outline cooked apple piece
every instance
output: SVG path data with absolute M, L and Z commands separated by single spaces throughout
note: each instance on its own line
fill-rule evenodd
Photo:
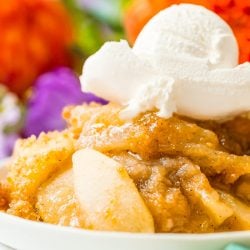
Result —
M 79 227 L 84 227 L 79 204 L 76 199 L 74 191 L 73 178 L 73 172 L 72 168 L 68 168 L 70 169 L 63 170 L 57 173 L 50 178 L 38 189 L 36 206 L 37 212 L 41 218 L 45 222 L 66 226 Z
M 228 218 L 233 214 L 233 212 L 229 205 L 225 204 L 220 198 L 219 194 L 211 187 L 209 182 L 205 175 L 201 172 L 199 167 L 196 165 L 194 165 L 190 162 L 185 164 L 178 170 L 177 175 L 179 177 L 180 185 L 184 193 L 190 201 L 192 203 L 199 206 L 211 219 L 216 227 L 220 225 Z
M 229 227 L 229 228 L 233 228 L 237 230 L 249 230 L 250 228 L 250 207 L 245 204 L 238 199 L 227 193 L 220 190 L 217 192 L 219 193 L 221 198 L 233 211 L 233 215 L 228 222 L 230 224 Z
M 243 200 L 247 202 L 250 202 L 250 176 L 249 174 L 241 177 L 235 184 L 234 190 L 237 196 L 241 198 Z
M 80 204 L 83 213 L 86 217 L 85 219 L 88 228 L 98 230 L 136 232 L 154 232 L 154 224 L 152 216 L 146 206 L 135 185 L 124 167 L 112 159 L 101 153 L 90 149 L 83 149 L 76 152 L 73 156 L 73 169 L 75 192 Z

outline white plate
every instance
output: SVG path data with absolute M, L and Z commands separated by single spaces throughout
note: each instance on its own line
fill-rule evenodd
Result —
M 235 242 L 244 244 L 250 246 L 250 231 L 246 232 L 221 233 L 205 234 L 139 234 L 131 233 L 99 232 L 52 225 L 39 222 L 35 222 L 2 213 L 0 213 L 0 242 L 17 249 L 28 250 L 222 250 L 228 243 Z M 2 168 L 0 170 L 0 179 L 6 174 L 6 169 Z

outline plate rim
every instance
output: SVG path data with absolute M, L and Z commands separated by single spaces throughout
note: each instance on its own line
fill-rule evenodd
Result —
M 109 237 L 114 238 L 130 238 L 142 239 L 146 237 L 150 239 L 158 239 L 163 240 L 167 239 L 171 240 L 175 239 L 190 240 L 199 240 L 199 241 L 203 240 L 222 239 L 226 237 L 235 238 L 233 239 L 240 238 L 250 237 L 250 230 L 242 231 L 225 232 L 207 233 L 135 233 L 125 232 L 105 231 L 91 230 L 66 226 L 63 226 L 40 222 L 29 220 L 2 212 L 0 212 L 0 220 L 10 220 L 11 223 L 15 223 L 22 224 L 29 227 L 30 226 L 46 230 L 58 231 L 65 233 L 75 233 L 79 235 L 88 236 L 102 237 L 109 238 Z

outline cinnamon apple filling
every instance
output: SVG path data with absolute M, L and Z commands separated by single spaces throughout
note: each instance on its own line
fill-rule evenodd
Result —
M 123 121 L 119 115 L 121 107 L 114 104 L 102 106 L 94 104 L 65 108 L 63 115 L 68 124 L 68 128 L 61 132 L 53 132 L 19 141 L 16 146 L 7 176 L 9 204 L 5 212 L 30 219 L 67 226 L 99 230 L 139 232 L 212 232 L 250 229 L 249 217 L 250 213 L 249 192 L 250 156 L 246 155 L 249 149 L 249 137 L 250 127 L 246 128 L 249 123 L 248 118 L 239 117 L 232 121 L 221 123 L 196 121 L 176 116 L 168 119 L 158 117 L 154 111 L 144 113 L 130 121 Z

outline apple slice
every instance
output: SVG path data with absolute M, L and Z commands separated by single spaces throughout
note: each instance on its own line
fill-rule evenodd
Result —
M 82 149 L 73 154 L 73 169 L 75 193 L 83 213 L 86 217 L 86 224 L 88 228 L 97 230 L 112 231 L 137 232 L 154 232 L 154 224 L 152 216 L 145 204 L 136 187 L 132 180 L 129 176 L 125 168 L 112 159 L 101 153 L 91 149 Z

